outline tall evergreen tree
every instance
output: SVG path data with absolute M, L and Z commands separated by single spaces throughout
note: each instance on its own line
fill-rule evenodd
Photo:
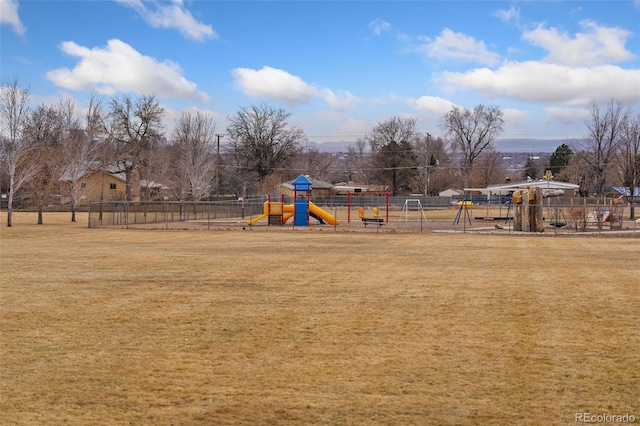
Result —
M 573 152 L 570 146 L 564 143 L 557 147 L 553 154 L 549 157 L 548 168 L 554 176 L 560 173 L 562 169 L 568 165 L 573 154 Z

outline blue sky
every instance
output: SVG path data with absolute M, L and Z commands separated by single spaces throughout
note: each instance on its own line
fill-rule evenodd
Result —
M 199 110 L 213 114 L 219 133 L 224 133 L 228 117 L 244 106 L 265 103 L 291 111 L 291 122 L 303 128 L 309 139 L 318 142 L 354 141 L 391 116 L 415 117 L 420 131 L 441 135 L 437 122 L 452 106 L 499 105 L 505 113 L 505 138 L 568 139 L 584 136 L 589 104 L 616 98 L 640 111 L 640 1 L 314 1 L 146 1 L 134 0 L 68 1 L 0 0 L 0 60 L 2 81 L 14 77 L 31 90 L 34 103 L 54 103 L 67 94 L 82 108 L 92 90 L 107 97 L 123 94 L 155 94 L 166 111 L 166 128 L 170 132 L 176 117 L 184 110 Z

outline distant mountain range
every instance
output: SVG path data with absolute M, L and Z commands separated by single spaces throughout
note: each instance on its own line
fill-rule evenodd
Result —
M 495 149 L 500 152 L 504 152 L 515 153 L 519 152 L 524 153 L 553 153 L 562 143 L 571 144 L 572 140 L 550 139 L 541 139 L 511 138 L 509 139 L 501 139 L 494 141 Z M 353 145 L 355 141 L 342 141 L 318 143 L 312 141 L 308 141 L 307 146 L 316 148 L 319 152 L 334 153 L 346 152 L 349 145 Z
M 540 139 L 513 138 L 509 139 L 501 139 L 494 141 L 494 145 L 497 152 L 512 152 L 535 153 L 553 153 L 557 148 L 563 144 L 571 145 L 576 140 L 548 139 Z
M 352 141 L 345 141 L 329 142 L 319 143 L 312 141 L 308 141 L 304 143 L 310 148 L 316 148 L 319 152 L 332 153 L 336 153 L 347 152 L 347 147 L 356 143 Z

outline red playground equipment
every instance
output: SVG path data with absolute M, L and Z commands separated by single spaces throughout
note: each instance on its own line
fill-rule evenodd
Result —
M 364 211 L 365 206 L 375 208 L 376 214 L 375 219 L 379 219 L 379 214 L 381 199 L 384 195 L 384 200 L 385 216 L 384 220 L 387 224 L 389 221 L 389 192 L 376 192 L 373 191 L 369 192 L 349 192 L 347 202 L 348 209 L 347 210 L 347 222 L 351 223 L 351 212 L 352 200 L 359 198 L 358 206 L 359 208 L 359 218 L 362 220 L 364 216 L 360 216 Z M 360 210 L 360 208 L 364 209 Z

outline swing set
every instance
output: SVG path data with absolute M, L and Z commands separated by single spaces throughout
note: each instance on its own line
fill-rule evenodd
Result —
M 470 210 L 472 209 L 472 201 L 464 200 L 457 203 L 459 207 L 458 211 L 455 218 L 454 217 L 453 225 L 458 225 L 462 216 L 464 215 L 463 222 L 466 224 L 467 219 L 470 226 L 471 224 L 472 226 Z
M 406 199 L 403 207 L 401 212 L 400 219 L 404 214 L 404 221 L 406 222 L 409 220 L 409 210 L 420 211 L 421 215 L 420 220 L 427 220 L 421 201 L 418 199 Z
M 377 215 L 372 219 L 381 226 L 380 223 L 389 223 L 389 192 L 370 192 L 349 192 L 347 195 L 347 222 L 351 224 L 351 214 L 352 202 L 357 198 L 358 202 L 354 203 L 358 206 L 358 215 L 360 220 L 365 223 L 366 227 L 367 221 L 364 212 L 365 208 L 370 207 Z M 380 217 L 380 208 L 382 203 L 384 203 L 385 214 L 384 219 Z M 384 201 L 382 201 L 383 195 L 384 197 Z

